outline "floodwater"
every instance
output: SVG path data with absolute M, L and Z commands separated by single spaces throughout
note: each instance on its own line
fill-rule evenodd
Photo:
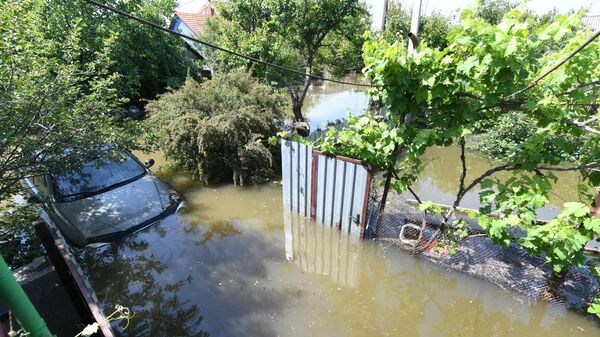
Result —
M 228 186 L 203 188 L 184 174 L 164 171 L 160 174 L 185 196 L 186 206 L 182 214 L 172 216 L 147 229 L 104 247 L 81 251 L 77 257 L 108 315 L 116 304 L 128 306 L 135 314 L 126 330 L 123 323 L 114 326 L 120 336 L 312 336 L 546 336 L 598 336 L 600 329 L 593 320 L 550 304 L 530 301 L 491 285 L 432 265 L 392 247 L 387 248 L 371 241 L 362 241 L 326 227 L 284 213 L 281 187 L 273 184 L 250 188 Z M 450 177 L 459 167 L 457 149 L 445 150 L 433 149 L 427 154 L 428 168 L 417 188 L 426 198 L 447 203 L 459 177 Z M 365 94 L 348 88 L 314 88 L 331 93 L 306 105 L 307 112 L 332 98 L 331 115 L 308 114 L 312 122 L 317 124 L 345 116 L 347 109 L 348 98 Z M 469 154 L 469 174 L 486 169 L 490 162 Z M 465 201 L 465 207 L 476 201 L 476 195 L 469 195 Z M 165 161 L 155 154 L 157 170 Z M 139 155 L 143 161 L 150 156 Z
M 432 147 L 423 155 L 424 170 L 413 188 L 422 200 L 430 200 L 434 202 L 449 205 L 453 205 L 458 187 L 462 164 L 460 160 L 460 148 L 454 145 L 449 147 Z M 546 220 L 555 217 L 566 202 L 579 200 L 577 186 L 580 182 L 580 176 L 578 172 L 554 172 L 558 179 L 549 196 L 550 204 L 537 211 L 539 219 Z M 474 151 L 466 151 L 466 158 L 467 168 L 466 185 L 490 168 L 494 167 L 494 163 L 484 156 Z M 461 202 L 461 206 L 474 209 L 479 208 L 479 188 L 474 188 L 471 192 L 467 193 Z M 492 176 L 504 181 L 511 176 L 511 172 L 497 172 Z M 412 199 L 411 194 L 404 194 L 406 198 Z
M 327 123 L 346 118 L 349 112 L 353 112 L 355 114 L 359 114 L 367 109 L 368 105 L 368 97 L 364 87 L 359 87 L 328 82 L 325 82 L 321 85 L 310 87 L 304 103 L 303 112 L 306 116 L 312 130 L 319 128 L 324 129 Z M 345 77 L 344 81 L 353 82 L 361 82 L 361 77 L 357 75 Z
M 389 249 L 370 241 L 361 241 L 326 227 L 310 223 L 283 213 L 281 187 L 270 185 L 249 189 L 230 186 L 211 188 L 197 186 L 184 176 L 173 175 L 168 179 L 186 196 L 186 211 L 180 216 L 174 216 L 150 228 L 100 249 L 87 249 L 78 257 L 107 314 L 116 303 L 129 307 L 136 313 L 126 330 L 117 329 L 122 336 L 443 336 L 597 336 L 600 331 L 596 324 L 582 316 L 545 303 L 531 303 L 491 285 L 440 269 L 393 248 Z

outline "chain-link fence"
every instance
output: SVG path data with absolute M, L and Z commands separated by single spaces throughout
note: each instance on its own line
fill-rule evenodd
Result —
M 458 242 L 455 253 L 450 252 L 441 245 L 437 246 L 437 239 L 431 240 L 432 236 L 438 233 L 441 218 L 425 215 L 413 205 L 412 201 L 394 193 L 389 193 L 384 213 L 378 216 L 379 203 L 371 202 L 366 238 L 375 239 L 384 245 L 397 247 L 439 266 L 462 273 L 474 278 L 490 282 L 503 289 L 532 298 L 561 303 L 567 308 L 584 312 L 592 299 L 600 294 L 600 288 L 598 282 L 591 274 L 587 267 L 572 267 L 567 274 L 563 283 L 555 291 L 548 285 L 552 269 L 545 264 L 543 258 L 531 256 L 516 243 L 511 243 L 508 248 L 493 244 L 489 238 L 479 231 L 475 222 L 470 219 L 470 236 Z M 424 215 L 426 225 L 423 227 Z M 420 228 L 425 228 L 421 233 Z

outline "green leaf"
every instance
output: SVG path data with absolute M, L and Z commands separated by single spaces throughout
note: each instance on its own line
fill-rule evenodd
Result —
M 600 171 L 594 171 L 589 174 L 589 179 L 591 184 L 595 186 L 600 186 Z
M 513 36 L 507 45 L 506 50 L 504 55 L 506 56 L 510 56 L 516 52 L 518 44 L 517 38 Z
M 478 57 L 474 55 L 468 57 L 461 66 L 460 68 L 464 73 L 468 74 L 472 68 L 478 64 Z
M 567 214 L 571 214 L 577 217 L 581 217 L 586 216 L 589 212 L 589 210 L 587 206 L 579 202 L 568 202 L 564 204 L 565 210 Z
M 426 201 L 418 205 L 418 209 L 421 211 L 426 211 L 432 208 L 433 206 L 433 205 L 432 201 Z

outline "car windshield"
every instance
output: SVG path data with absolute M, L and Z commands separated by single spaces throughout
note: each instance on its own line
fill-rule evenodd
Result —
M 76 172 L 72 172 L 53 175 L 53 184 L 55 191 L 56 197 L 61 200 L 70 199 L 77 199 L 77 197 L 84 197 L 115 185 L 124 182 L 137 178 L 145 174 L 145 168 L 129 155 L 123 154 L 123 158 L 111 159 L 107 159 L 103 158 L 86 163 Z

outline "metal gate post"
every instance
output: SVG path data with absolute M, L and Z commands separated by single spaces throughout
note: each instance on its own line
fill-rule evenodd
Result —
M 29 335 L 33 337 L 48 337 L 53 336 L 47 327 L 46 323 L 39 314 L 29 299 L 20 285 L 16 280 L 7 264 L 0 254 L 0 298 L 15 315 L 20 324 Z

